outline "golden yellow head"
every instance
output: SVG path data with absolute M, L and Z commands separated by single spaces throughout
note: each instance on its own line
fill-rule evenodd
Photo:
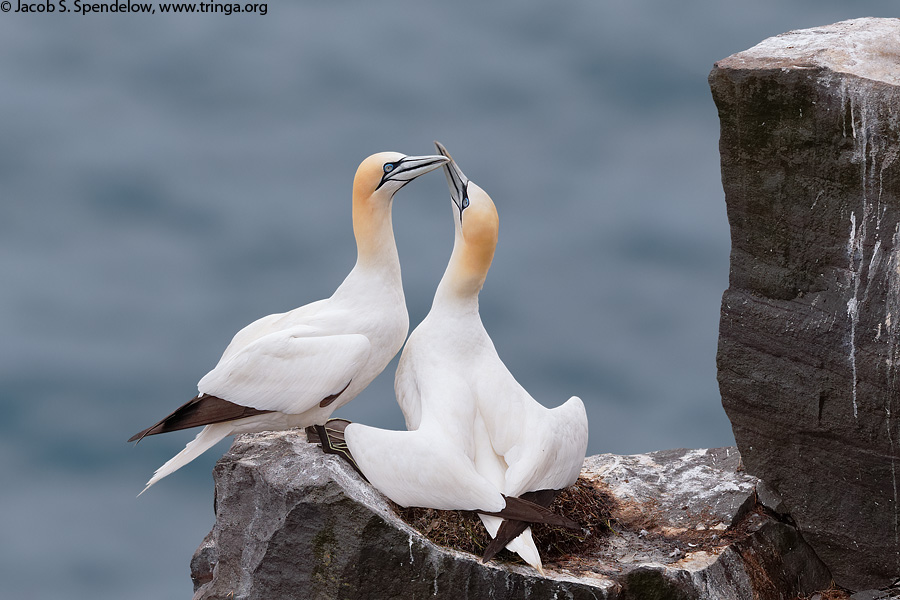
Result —
M 465 251 L 462 256 L 469 270 L 482 273 L 486 275 L 491 263 L 497 245 L 499 228 L 499 217 L 495 206 L 489 195 L 480 187 L 470 181 L 466 187 L 468 201 L 466 207 L 458 211 L 457 220 L 461 237 L 465 245 Z
M 491 264 L 498 239 L 499 217 L 495 206 L 489 195 L 479 186 L 469 180 L 441 144 L 435 142 L 440 153 L 451 160 L 444 167 L 451 198 L 456 229 L 456 239 L 450 265 L 448 270 L 461 291 L 476 292 L 480 290 Z
M 368 157 L 358 166 L 353 185 L 353 229 L 357 244 L 359 256 L 358 261 L 362 263 L 378 262 L 385 252 L 392 255 L 396 255 L 391 220 L 391 200 L 398 190 L 417 177 L 437 168 L 449 161 L 444 156 L 408 156 L 395 152 L 381 152 Z

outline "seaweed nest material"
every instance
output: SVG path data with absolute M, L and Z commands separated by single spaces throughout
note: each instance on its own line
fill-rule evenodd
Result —
M 560 492 L 550 506 L 551 510 L 579 523 L 583 528 L 581 532 L 539 524 L 532 526 L 532 533 L 543 560 L 547 563 L 558 561 L 575 556 L 582 557 L 592 554 L 599 546 L 605 535 L 612 531 L 613 519 L 612 515 L 616 502 L 612 495 L 596 482 L 580 477 L 573 485 Z M 470 511 L 447 511 L 416 507 L 404 508 L 394 505 L 395 512 L 408 524 L 436 544 L 481 556 L 491 538 L 475 513 Z M 508 562 L 521 562 L 520 558 L 504 549 L 496 558 Z

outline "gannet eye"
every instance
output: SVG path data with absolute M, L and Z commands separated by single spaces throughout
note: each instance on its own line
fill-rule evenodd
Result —
M 464 209 L 468 207 L 469 205 L 469 199 L 467 196 L 463 198 L 462 203 L 462 208 Z
M 383 168 L 385 174 L 389 173 L 394 170 L 394 169 L 396 165 L 393 163 L 386 163 Z

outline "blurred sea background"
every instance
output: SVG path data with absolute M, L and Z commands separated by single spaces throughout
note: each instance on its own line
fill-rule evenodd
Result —
M 719 171 L 717 114 L 705 79 L 714 62 L 779 33 L 861 16 L 896 16 L 896 1 L 627 2 L 474 2 L 271 2 L 266 15 L 0 14 L 0 520 L 0 597 L 14 599 L 172 599 L 190 597 L 189 558 L 213 523 L 211 466 L 228 447 L 222 444 L 136 499 L 149 475 L 195 435 L 188 431 L 148 439 L 135 448 L 124 441 L 194 395 L 196 382 L 217 360 L 234 333 L 251 320 L 328 296 L 353 266 L 355 255 L 350 219 L 350 184 L 359 161 L 378 150 L 430 155 L 433 139 L 443 141 L 467 175 L 493 195 L 501 217 L 500 244 L 481 299 L 482 318 L 504 361 L 528 390 L 547 406 L 578 394 L 588 406 L 591 429 L 590 453 L 635 453 L 675 447 L 715 447 L 734 443 L 717 391 L 715 364 L 719 304 L 728 276 L 729 235 Z M 452 246 L 452 222 L 444 176 L 436 171 L 403 188 L 394 201 L 394 221 L 412 327 L 426 315 Z M 391 390 L 396 360 L 371 387 L 337 415 L 382 427 L 404 427 Z

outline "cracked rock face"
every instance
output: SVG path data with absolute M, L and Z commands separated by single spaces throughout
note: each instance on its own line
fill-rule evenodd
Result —
M 831 575 L 791 525 L 757 501 L 757 479 L 740 471 L 737 449 L 677 450 L 632 456 L 598 455 L 587 459 L 581 476 L 614 497 L 613 534 L 601 540 L 598 551 L 545 564 L 545 577 L 523 564 L 493 561 L 485 565 L 476 556 L 433 544 L 399 518 L 391 504 L 338 458 L 325 455 L 297 431 L 241 435 L 215 467 L 216 524 L 196 552 L 191 564 L 196 600 L 226 598 L 259 600 L 365 598 L 370 600 L 426 597 L 451 599 L 520 598 L 627 599 L 648 598 L 789 598 L 827 588 Z
M 838 584 L 854 590 L 886 587 L 900 576 L 900 522 L 897 515 L 900 390 L 900 89 L 900 19 L 857 19 L 819 28 L 786 33 L 716 63 L 709 80 L 720 117 L 722 177 L 732 238 L 730 283 L 722 302 L 718 363 L 719 389 L 747 470 L 778 492 L 806 539 L 831 570 Z

